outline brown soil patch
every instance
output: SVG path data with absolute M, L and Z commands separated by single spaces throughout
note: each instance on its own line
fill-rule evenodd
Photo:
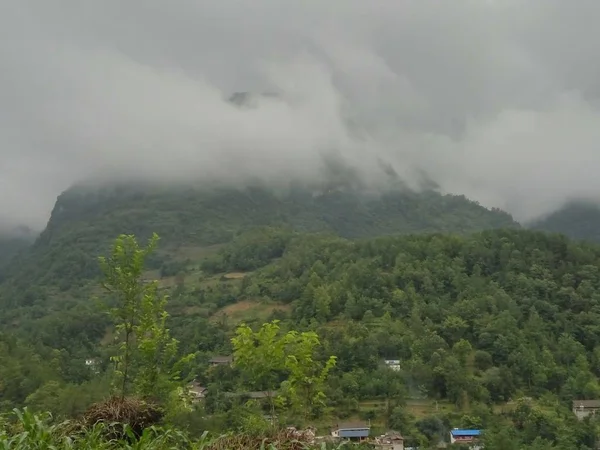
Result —
M 223 275 L 224 278 L 229 279 L 241 279 L 247 276 L 247 273 L 243 272 L 233 272 Z
M 291 305 L 264 303 L 252 300 L 244 300 L 227 306 L 218 311 L 214 316 L 215 318 L 225 316 L 232 318 L 241 319 L 241 316 L 248 317 L 266 317 L 275 311 L 290 311 L 292 307 Z
M 200 314 L 204 312 L 206 312 L 206 308 L 204 308 L 201 306 L 187 306 L 183 308 L 183 314 L 188 315 L 193 315 Z
M 250 309 L 254 309 L 260 306 L 261 304 L 257 302 L 248 300 L 245 300 L 240 302 L 229 305 L 223 308 L 220 312 L 228 316 L 234 315 L 234 314 L 250 310 Z

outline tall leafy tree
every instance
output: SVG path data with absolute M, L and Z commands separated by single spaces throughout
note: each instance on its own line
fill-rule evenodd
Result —
M 289 331 L 284 338 L 286 344 L 287 352 L 285 367 L 289 372 L 288 378 L 284 384 L 292 405 L 303 413 L 304 419 L 308 420 L 316 408 L 325 406 L 324 384 L 331 370 L 336 365 L 336 356 L 330 356 L 324 364 L 317 360 L 316 351 L 320 344 L 319 336 L 314 332 L 303 332 Z
M 167 297 L 158 295 L 158 282 L 143 280 L 144 264 L 146 259 L 156 247 L 159 237 L 154 233 L 146 246 L 141 248 L 134 235 L 120 235 L 115 241 L 109 256 L 98 258 L 104 274 L 102 286 L 114 296 L 115 305 L 108 310 L 114 322 L 119 346 L 117 355 L 113 356 L 119 395 L 123 398 L 133 389 L 135 393 L 145 398 L 157 398 L 164 399 L 175 390 L 182 366 L 193 358 L 193 353 L 175 362 L 178 351 L 178 341 L 170 336 L 166 323 L 168 316 L 166 309 Z
M 239 326 L 232 340 L 235 364 L 245 374 L 247 383 L 254 388 L 267 389 L 271 392 L 279 388 L 289 401 L 291 407 L 295 410 L 303 412 L 306 419 L 316 406 L 325 406 L 324 384 L 330 371 L 335 365 L 336 357 L 332 356 L 323 364 L 316 357 L 316 351 L 320 344 L 318 336 L 315 332 L 301 332 L 291 331 L 281 335 L 279 321 L 275 320 L 265 324 L 256 332 L 246 325 Z M 275 395 L 269 395 L 272 413 L 275 409 Z
M 231 340 L 233 345 L 234 353 L 234 364 L 241 370 L 245 377 L 245 382 L 251 389 L 267 390 L 272 414 L 274 416 L 275 406 L 275 396 L 274 391 L 279 387 L 283 371 L 285 367 L 285 340 L 279 335 L 280 329 L 277 320 L 265 324 L 255 333 L 249 326 L 242 324 L 237 328 L 235 337 Z

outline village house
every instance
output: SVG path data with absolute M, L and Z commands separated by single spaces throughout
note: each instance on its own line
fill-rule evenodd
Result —
M 233 398 L 239 397 L 254 400 L 262 400 L 271 398 L 275 398 L 279 393 L 275 391 L 252 391 L 250 392 L 225 392 L 224 394 L 226 397 Z
M 579 420 L 583 420 L 586 416 L 595 415 L 600 409 L 600 400 L 574 400 L 572 403 L 572 410 Z
M 99 368 L 100 364 L 99 360 L 95 358 L 89 358 L 85 360 L 85 364 L 90 370 L 96 374 L 100 372 Z
M 383 450 L 404 450 L 404 439 L 401 434 L 393 431 L 390 431 L 384 435 L 380 436 L 375 439 L 375 444 L 376 448 Z
M 355 422 L 351 423 L 342 423 L 333 428 L 331 432 L 332 437 L 339 439 L 355 441 L 363 441 L 369 438 L 370 430 L 370 425 L 363 422 Z
M 385 359 L 384 362 L 388 368 L 389 368 L 395 371 L 401 371 L 400 360 L 391 360 Z
M 481 430 L 471 429 L 456 429 L 456 428 L 450 431 L 450 440 L 451 444 L 475 444 L 478 442 L 481 435 Z
M 251 399 L 258 399 L 273 398 L 277 396 L 277 392 L 273 391 L 256 391 L 252 392 L 249 392 L 241 394 Z
M 229 366 L 232 364 L 233 360 L 233 356 L 214 356 L 209 360 L 209 364 L 212 366 Z
M 203 386 L 202 386 L 195 380 L 189 384 L 188 387 L 188 391 L 190 395 L 192 398 L 192 402 L 195 403 L 199 402 L 201 399 L 205 398 L 207 392 L 207 388 Z

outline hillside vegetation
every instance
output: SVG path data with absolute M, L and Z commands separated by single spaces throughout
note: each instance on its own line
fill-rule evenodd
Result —
M 350 190 L 312 190 L 300 188 L 279 192 L 260 187 L 241 189 L 223 189 L 158 187 L 153 185 L 106 188 L 78 187 L 65 192 L 58 199 L 47 227 L 32 247 L 5 269 L 9 292 L 0 298 L 0 306 L 22 304 L 23 295 L 37 303 L 46 293 L 32 292 L 41 286 L 58 288 L 63 292 L 82 285 L 86 280 L 99 276 L 96 256 L 107 251 L 112 239 L 120 233 L 130 233 L 145 239 L 156 231 L 162 238 L 162 253 L 149 263 L 154 269 L 184 253 L 180 247 L 199 249 L 231 241 L 238 233 L 259 226 L 286 226 L 295 230 L 309 232 L 329 232 L 346 238 L 355 238 L 404 233 L 445 231 L 462 233 L 491 228 L 518 226 L 509 215 L 498 210 L 490 211 L 460 196 L 445 196 L 432 192 L 414 193 L 407 190 L 369 196 Z
M 58 202 L 48 228 L 27 254 L 16 259 L 1 290 L 3 332 L 0 336 L 0 409 L 28 406 L 32 411 L 49 411 L 59 418 L 78 417 L 91 405 L 111 395 L 119 331 L 105 311 L 116 299 L 100 289 L 98 257 L 120 231 L 147 236 L 155 229 L 164 232 L 156 252 L 148 256 L 139 286 L 155 278 L 158 298 L 169 294 L 167 327 L 177 342 L 178 356 L 196 355 L 182 376 L 207 388 L 207 396 L 190 410 L 167 413 L 162 424 L 188 430 L 193 440 L 206 430 L 216 434 L 237 429 L 265 434 L 270 424 L 264 416 L 277 416 L 283 425 L 316 425 L 320 434 L 340 420 L 371 420 L 373 434 L 399 429 L 408 444 L 434 449 L 453 427 L 485 428 L 487 449 L 595 449 L 600 426 L 596 420 L 578 422 L 570 409 L 572 399 L 600 399 L 600 247 L 553 234 L 516 228 L 509 216 L 497 211 L 488 211 L 461 198 L 421 194 L 367 200 L 337 191 L 319 198 L 307 195 L 298 200 L 253 190 L 212 193 L 221 201 L 198 200 L 197 210 L 189 198 L 175 207 L 175 194 L 154 192 L 146 202 L 131 193 L 69 193 Z M 290 386 L 303 380 L 300 368 L 324 367 L 333 355 L 335 363 L 319 382 L 321 394 L 304 403 Z M 282 401 L 249 401 L 248 392 L 282 392 Z M 210 367 L 209 360 L 214 355 L 236 355 L 233 367 Z M 274 356 L 293 351 L 308 362 L 298 366 Z M 264 344 L 239 348 L 240 333 Z M 384 359 L 400 360 L 400 371 L 387 368 Z M 415 233 L 421 224 L 430 233 Z M 191 198 L 205 198 L 195 191 L 190 191 Z M 476 231 L 494 225 L 507 228 Z M 398 201 L 410 206 L 392 208 Z
M 420 442 L 436 441 L 452 426 L 480 426 L 492 428 L 511 421 L 536 419 L 535 430 L 524 428 L 522 438 L 531 443 L 540 436 L 552 443 L 564 438 L 561 426 L 579 427 L 568 408 L 571 399 L 600 397 L 600 333 L 598 329 L 600 305 L 600 247 L 573 242 L 561 236 L 521 230 L 488 231 L 462 237 L 442 234 L 387 237 L 353 241 L 331 236 L 298 234 L 285 229 L 265 228 L 240 237 L 198 263 L 193 261 L 183 267 L 173 288 L 163 287 L 172 292 L 170 328 L 184 351 L 200 351 L 195 375 L 214 393 L 247 389 L 248 380 L 235 372 L 206 370 L 208 355 L 231 353 L 230 338 L 237 323 L 229 322 L 226 312 L 238 304 L 247 304 L 244 320 L 257 324 L 277 318 L 285 329 L 317 330 L 324 353 L 337 355 L 337 364 L 327 384 L 328 409 L 312 412 L 334 418 L 370 418 L 383 429 L 396 428 Z M 2 397 L 11 404 L 24 404 L 62 414 L 74 414 L 103 390 L 102 377 L 72 369 L 75 359 L 61 360 L 59 352 L 45 364 L 32 365 L 38 351 L 8 342 L 2 358 L 15 381 L 27 379 L 28 386 L 6 384 Z M 45 333 L 45 346 L 59 348 L 68 341 L 73 352 L 93 317 L 81 312 L 78 317 L 62 316 L 62 336 L 38 323 L 38 333 Z M 209 421 L 197 419 L 202 427 L 240 427 L 241 405 L 210 395 L 202 408 L 213 418 Z M 409 407 L 413 399 L 437 400 L 443 407 L 421 416 Z M 400 359 L 402 370 L 397 373 L 383 366 L 383 358 Z M 540 400 L 540 405 L 514 402 L 522 396 Z M 362 407 L 375 399 L 385 400 L 380 407 Z M 74 398 L 80 387 L 85 387 L 86 396 Z M 583 437 L 569 435 L 569 442 L 582 442 Z M 99 357 L 110 348 L 98 345 Z

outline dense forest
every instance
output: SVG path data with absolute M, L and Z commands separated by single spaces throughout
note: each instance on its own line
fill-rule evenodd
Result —
M 184 246 L 205 246 L 229 242 L 236 234 L 257 226 L 288 226 L 298 231 L 313 232 L 330 232 L 346 238 L 368 237 L 400 233 L 449 231 L 466 232 L 517 225 L 509 215 L 499 210 L 490 211 L 461 196 L 441 195 L 434 192 L 416 193 L 403 189 L 385 193 L 366 194 L 345 185 L 330 184 L 311 188 L 302 186 L 276 191 L 258 185 L 242 189 L 190 187 L 120 186 L 111 188 L 79 187 L 66 191 L 58 199 L 47 227 L 31 249 L 6 270 L 8 276 L 22 289 L 32 284 L 57 285 L 65 290 L 84 279 L 99 276 L 95 257 L 107 250 L 113 238 L 121 233 L 131 233 L 145 239 L 155 232 L 161 236 L 164 250 Z
M 180 389 L 192 380 L 206 389 L 205 397 L 190 408 L 173 408 L 170 383 L 158 400 L 168 410 L 159 425 L 185 431 L 186 439 L 199 440 L 205 430 L 217 435 L 229 430 L 269 434 L 276 416 L 278 425 L 315 426 L 322 435 L 340 420 L 370 420 L 373 435 L 396 429 L 405 437 L 405 444 L 434 449 L 455 427 L 482 428 L 486 449 L 595 449 L 600 426 L 594 419 L 578 420 L 570 409 L 573 399 L 600 399 L 600 247 L 560 235 L 521 229 L 504 212 L 487 210 L 462 198 L 430 193 L 359 199 L 343 192 L 294 199 L 252 191 L 254 208 L 247 205 L 249 193 L 226 192 L 204 198 L 195 190 L 180 198 L 171 193 L 138 194 L 118 191 L 65 193 L 57 204 L 47 229 L 29 250 L 13 259 L 0 288 L 3 330 L 0 339 L 0 409 L 25 408 L 37 413 L 51 412 L 55 418 L 77 418 L 115 392 L 115 375 L 119 370 L 119 323 L 114 314 L 118 289 L 105 290 L 108 270 L 97 259 L 105 254 L 120 262 L 110 245 L 121 232 L 137 234 L 142 243 L 156 230 L 161 237 L 157 247 L 147 254 L 134 284 L 166 309 L 164 327 L 176 350 L 167 361 L 187 360 L 178 368 Z M 233 355 L 234 364 L 214 367 L 209 361 L 216 355 Z M 148 312 L 150 330 L 161 330 L 160 309 Z M 149 377 L 142 358 L 131 369 L 132 376 Z M 159 392 L 133 379 L 131 393 Z M 247 395 L 252 392 L 277 392 L 261 400 Z M 399 360 L 399 370 L 390 369 L 384 360 Z M 313 379 L 314 392 L 300 380 Z M 292 355 L 301 365 L 276 355 Z

